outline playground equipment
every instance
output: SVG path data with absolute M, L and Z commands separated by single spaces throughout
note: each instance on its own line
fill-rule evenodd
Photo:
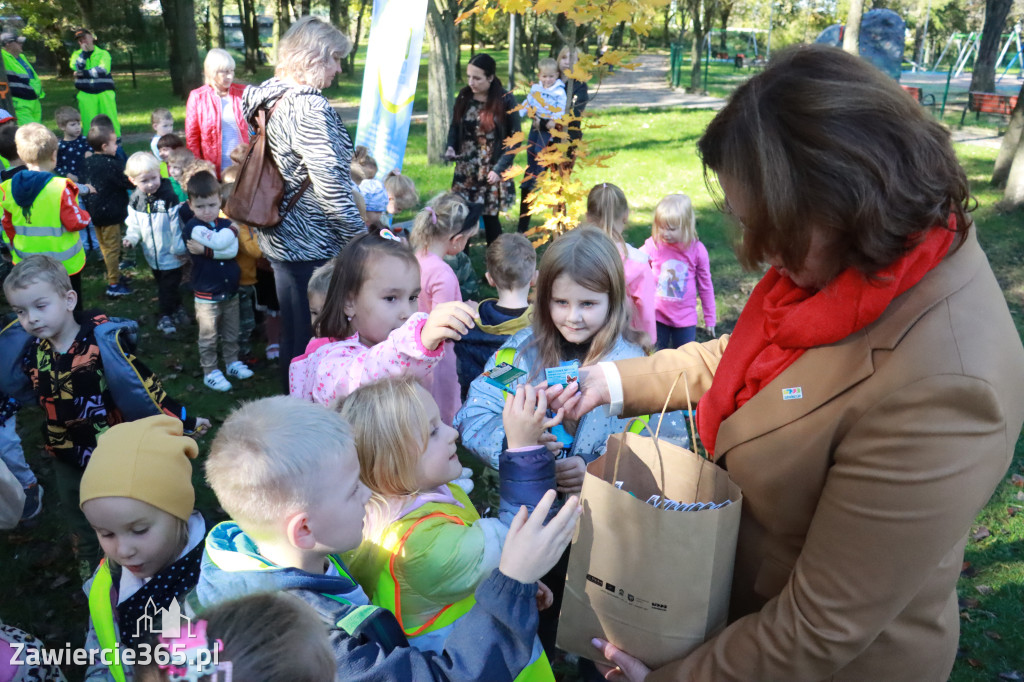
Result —
M 957 55 L 950 69 L 954 78 L 960 76 L 967 64 L 977 55 L 980 48 L 981 32 L 970 32 L 968 33 L 954 33 L 948 38 L 942 51 L 932 67 L 932 71 L 938 71 L 950 48 L 956 44 Z M 1002 63 L 1010 47 L 1015 45 L 1016 51 L 1013 57 L 1001 74 L 996 77 L 998 82 L 1016 63 L 1019 73 L 1019 78 L 1024 79 L 1024 52 L 1022 52 L 1021 31 L 1021 23 L 1016 23 L 1010 33 L 1002 34 L 1003 43 L 996 61 L 997 67 Z
M 897 13 L 887 9 L 873 9 L 863 14 L 860 27 L 859 42 L 859 54 L 884 72 L 888 74 L 898 81 L 900 77 L 904 48 L 905 22 Z M 845 25 L 836 24 L 825 28 L 814 42 L 838 46 L 842 46 Z

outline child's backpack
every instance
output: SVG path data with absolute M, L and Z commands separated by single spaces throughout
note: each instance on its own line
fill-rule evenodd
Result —
M 280 207 L 285 191 L 285 182 L 273 159 L 266 137 L 266 124 L 280 102 L 280 97 L 269 112 L 265 109 L 259 109 L 255 119 L 256 134 L 251 142 L 243 160 L 239 166 L 238 176 L 224 210 L 225 214 L 236 222 L 265 229 L 273 228 L 281 222 L 284 213 L 290 210 L 307 189 L 310 183 L 308 176 L 284 207 Z

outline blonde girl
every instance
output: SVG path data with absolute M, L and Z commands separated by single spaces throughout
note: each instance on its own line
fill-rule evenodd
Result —
M 629 219 L 629 207 L 623 191 L 612 183 L 602 183 L 594 186 L 588 195 L 585 223 L 598 227 L 614 241 L 623 264 L 627 291 L 635 312 L 633 323 L 634 328 L 647 334 L 648 339 L 645 343 L 651 343 L 656 337 L 655 313 L 653 304 L 656 287 L 656 281 L 651 271 L 648 256 L 627 243 L 622 236 Z
M 468 206 L 460 196 L 450 191 L 437 196 L 416 216 L 410 237 L 419 265 L 421 291 L 418 303 L 418 311 L 428 313 L 444 302 L 463 301 L 458 279 L 452 267 L 443 260 L 445 256 L 454 256 L 462 252 L 470 238 L 478 231 L 475 220 L 467 226 Z M 440 407 L 444 423 L 450 425 L 461 404 L 453 341 L 445 343 L 445 356 L 439 363 L 437 369 L 425 384 Z
M 650 258 L 650 264 L 657 283 L 655 306 L 658 349 L 675 348 L 695 340 L 697 318 L 696 301 L 699 294 L 702 306 L 704 324 L 711 336 L 715 335 L 716 309 L 707 248 L 697 239 L 696 220 L 690 197 L 684 194 L 671 194 L 661 200 L 655 210 L 651 236 L 640 250 Z
M 406 228 L 411 229 L 411 223 L 398 225 L 394 221 L 395 216 L 405 211 L 415 208 L 419 202 L 419 195 L 413 180 L 398 170 L 391 170 L 383 183 L 388 196 L 387 221 L 395 233 L 400 235 Z
M 93 651 L 111 650 L 118 646 L 135 647 L 150 633 L 138 625 L 152 620 L 154 606 L 158 614 L 183 599 L 197 584 L 207 526 L 201 514 L 193 509 L 195 498 L 190 460 L 198 455 L 198 446 L 192 438 L 183 436 L 181 420 L 165 415 L 159 415 L 116 425 L 100 436 L 80 482 L 80 505 L 106 556 L 84 588 L 88 598 L 90 617 L 86 648 Z M 130 665 L 97 657 L 86 673 L 86 678 L 131 679 Z
M 545 381 L 544 370 L 575 359 L 583 367 L 598 362 L 644 356 L 643 334 L 630 327 L 632 312 L 627 296 L 622 261 L 612 240 L 595 227 L 582 227 L 569 232 L 556 239 L 541 258 L 532 326 L 513 335 L 498 353 L 507 348 L 514 353 L 513 365 L 525 371 L 524 382 L 535 384 Z M 506 395 L 482 376 L 470 384 L 466 402 L 454 421 L 465 446 L 491 467 L 497 469 L 505 435 L 501 419 Z M 624 431 L 628 421 L 591 412 L 575 423 L 565 423 L 564 449 L 552 443 L 551 449 L 557 451 L 558 488 L 563 492 L 579 491 L 585 466 L 603 452 L 608 434 Z M 485 372 L 496 367 L 496 355 L 485 364 Z M 672 414 L 673 426 L 682 432 L 682 422 Z M 670 435 L 667 423 L 662 434 Z
M 318 344 L 292 360 L 289 370 L 289 391 L 291 395 L 326 405 L 350 393 L 361 385 L 391 375 L 410 374 L 424 381 L 445 354 L 444 341 L 460 339 L 474 324 L 474 308 L 458 301 L 437 304 L 429 315 L 417 311 L 420 292 L 419 264 L 412 250 L 387 229 L 365 233 L 352 240 L 336 258 L 324 306 L 314 326 L 314 337 L 327 337 L 329 342 L 313 339 Z
M 498 567 L 508 527 L 498 519 L 481 519 L 466 494 L 453 483 L 462 470 L 456 451 L 457 430 L 443 423 L 437 404 L 423 387 L 408 377 L 393 377 L 361 387 L 343 401 L 339 411 L 352 426 L 362 480 L 374 492 L 367 509 L 363 542 L 348 559 L 349 572 L 363 587 L 372 602 L 393 612 L 414 647 L 439 653 L 458 618 L 472 607 L 476 588 Z M 539 640 L 535 640 L 531 664 L 518 676 L 519 680 L 552 680 L 552 674 Z M 514 419 L 531 433 L 526 439 L 537 448 L 543 422 L 533 417 L 536 410 L 523 407 Z M 538 593 L 539 607 L 550 604 L 550 591 L 542 586 Z

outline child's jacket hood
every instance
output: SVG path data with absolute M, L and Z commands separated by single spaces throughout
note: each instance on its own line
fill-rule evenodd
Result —
M 195 596 L 202 607 L 258 592 L 285 590 L 306 590 L 353 603 L 367 603 L 365 592 L 347 575 L 315 575 L 296 568 L 277 566 L 259 554 L 258 548 L 236 523 L 229 521 L 217 525 L 208 534 Z
M 51 179 L 55 177 L 52 173 L 26 170 L 14 175 L 11 181 L 11 189 L 12 197 L 26 217 L 30 217 L 30 209 L 38 196 Z

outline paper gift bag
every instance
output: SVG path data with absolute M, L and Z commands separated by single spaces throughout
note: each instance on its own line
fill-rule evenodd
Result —
M 740 490 L 724 469 L 688 450 L 657 439 L 626 432 L 609 436 L 606 454 L 589 464 L 581 492 L 582 513 L 572 543 L 557 636 L 558 647 L 594 660 L 603 660 L 591 643 L 593 637 L 602 637 L 654 668 L 682 657 L 726 626 L 742 497 Z M 732 501 L 719 509 L 683 511 L 649 505 L 651 496 L 683 503 Z M 622 481 L 622 490 L 615 487 L 615 481 Z

